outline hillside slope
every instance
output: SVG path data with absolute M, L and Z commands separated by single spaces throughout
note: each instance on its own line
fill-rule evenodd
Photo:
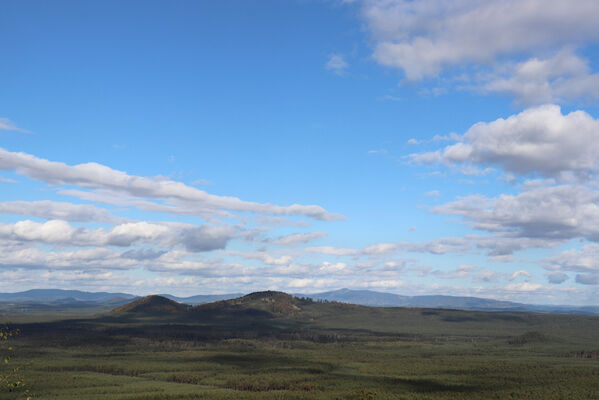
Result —
M 188 305 L 182 304 L 161 296 L 155 295 L 150 295 L 133 301 L 122 306 L 115 308 L 113 311 L 117 313 L 133 313 L 156 314 L 181 314 L 186 312 L 191 308 Z

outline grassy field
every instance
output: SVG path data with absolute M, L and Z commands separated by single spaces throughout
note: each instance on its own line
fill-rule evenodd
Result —
M 599 399 L 599 318 L 569 315 L 545 315 L 392 308 L 373 308 L 332 303 L 317 303 L 271 293 L 192 308 L 174 308 L 154 300 L 119 312 L 92 317 L 36 321 L 36 317 L 19 316 L 17 326 L 22 332 L 13 342 L 14 352 L 10 365 L 21 365 L 33 398 L 54 399 L 408 399 Z M 17 392 L 3 392 L 0 399 L 20 398 Z

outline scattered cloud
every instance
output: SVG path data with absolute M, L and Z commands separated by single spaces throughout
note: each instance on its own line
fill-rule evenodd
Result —
M 458 279 L 465 278 L 471 275 L 471 273 L 479 269 L 479 267 L 474 265 L 459 265 L 455 270 L 445 271 L 437 270 L 430 272 L 434 275 L 439 278 L 446 279 Z
M 577 283 L 585 285 L 598 285 L 599 283 L 599 274 L 577 274 L 575 279 L 576 283 Z
M 545 268 L 551 271 L 562 271 L 588 273 L 599 273 L 599 245 L 595 244 L 588 244 L 579 249 L 569 249 L 543 260 Z
M 566 103 L 580 99 L 592 101 L 599 99 L 599 74 L 591 72 L 588 60 L 584 59 L 573 53 L 572 49 L 567 48 L 548 58 L 542 58 L 534 57 L 522 62 L 504 66 L 501 71 L 497 71 L 484 77 L 480 83 L 479 90 L 488 93 L 500 93 L 509 95 L 515 98 L 517 103 L 531 105 L 549 103 Z
M 528 271 L 524 270 L 520 270 L 515 272 L 507 279 L 510 281 L 512 281 L 518 279 L 519 277 L 532 278 L 532 276 Z
M 503 0 L 488 2 L 473 0 L 450 1 L 438 0 L 411 1 L 405 0 L 365 0 L 363 4 L 362 14 L 375 42 L 374 59 L 382 65 L 401 69 L 409 81 L 438 76 L 444 70 L 474 63 L 490 65 L 507 57 L 561 49 L 566 46 L 599 41 L 599 34 L 596 18 L 599 12 L 599 4 L 593 0 L 580 0 L 574 8 L 568 3 L 558 0 Z
M 30 133 L 32 132 L 18 127 L 13 122 L 6 118 L 0 118 L 0 130 L 12 131 L 16 132 L 25 133 Z
M 25 215 L 37 217 L 50 220 L 51 219 L 79 222 L 105 222 L 112 223 L 123 219 L 114 216 L 107 210 L 91 205 L 74 204 L 65 202 L 57 202 L 44 200 L 42 201 L 12 201 L 0 202 L 0 213 L 9 214 Z
M 383 155 L 388 153 L 389 152 L 385 149 L 379 149 L 377 150 L 370 150 L 369 149 L 368 154 L 381 154 Z
M 558 105 L 546 105 L 529 109 L 505 119 L 501 118 L 489 123 L 480 122 L 472 126 L 460 139 L 458 143 L 433 152 L 410 154 L 411 161 L 418 163 L 441 163 L 449 165 L 464 163 L 486 166 L 491 165 L 500 166 L 503 170 L 519 175 L 536 174 L 547 177 L 566 179 L 571 176 L 584 177 L 599 170 L 599 122 L 584 111 L 574 111 L 568 114 L 563 115 Z
M 325 69 L 333 72 L 338 75 L 344 75 L 349 67 L 349 65 L 342 54 L 331 54 L 328 60 L 325 65 Z
M 114 226 L 110 229 L 99 228 L 93 229 L 74 226 L 63 220 L 50 220 L 42 223 L 29 220 L 25 220 L 12 224 L 6 224 L 0 223 L 0 239 L 16 242 L 33 242 L 54 245 L 85 247 L 90 246 L 110 246 L 127 247 L 135 245 L 149 245 L 159 248 L 173 248 L 182 244 L 189 252 L 202 252 L 225 248 L 228 241 L 234 237 L 237 232 L 235 228 L 228 226 L 198 226 L 186 224 L 169 222 L 152 223 L 143 221 L 122 223 Z
M 564 282 L 568 279 L 569 279 L 568 275 L 562 272 L 550 272 L 545 274 L 549 283 L 556 284 L 560 284 Z
M 319 239 L 326 237 L 329 234 L 325 232 L 313 232 L 309 233 L 297 233 L 279 237 L 271 241 L 271 243 L 279 245 L 292 245 L 303 244 Z
M 441 214 L 461 216 L 476 229 L 492 232 L 508 234 L 513 237 L 554 240 L 565 240 L 577 238 L 585 238 L 592 241 L 599 241 L 599 196 L 599 192 L 582 185 L 561 185 L 555 186 L 534 188 L 516 195 L 509 195 L 503 194 L 496 198 L 490 198 L 480 195 L 467 196 L 434 208 L 433 212 Z
M 329 246 L 319 246 L 317 247 L 309 247 L 305 249 L 307 252 L 327 255 L 342 256 L 356 255 L 360 253 L 360 251 L 356 249 L 340 248 L 333 247 Z
M 293 258 L 287 255 L 281 256 L 277 258 L 268 253 L 264 251 L 244 252 L 233 251 L 229 251 L 228 254 L 235 255 L 241 257 L 245 259 L 253 259 L 258 260 L 264 264 L 269 265 L 288 265 L 293 262 Z

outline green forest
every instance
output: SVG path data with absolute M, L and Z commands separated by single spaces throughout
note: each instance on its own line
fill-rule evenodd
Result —
M 197 399 L 599 399 L 599 318 L 579 315 L 532 314 L 401 308 L 376 308 L 298 298 L 279 292 L 260 292 L 232 300 L 191 307 L 157 296 L 146 297 L 112 311 L 92 316 L 6 315 L 8 326 L 2 331 L 16 333 L 3 341 L 2 377 L 6 377 L 17 368 L 15 377 L 23 383 L 15 386 L 3 383 L 0 399 L 117 399 L 122 400 Z

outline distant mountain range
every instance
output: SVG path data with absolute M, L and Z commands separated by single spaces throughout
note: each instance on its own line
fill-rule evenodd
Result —
M 538 305 L 534 305 L 474 297 L 463 297 L 438 295 L 418 296 L 405 296 L 367 290 L 359 290 L 341 289 L 336 291 L 308 294 L 294 293 L 295 297 L 309 297 L 314 300 L 339 302 L 369 306 L 388 307 L 434 308 L 487 311 L 507 311 L 599 315 L 599 306 Z M 0 293 L 0 309 L 7 308 L 15 309 L 16 305 L 35 305 L 37 309 L 55 309 L 95 307 L 103 306 L 116 307 L 126 304 L 141 297 L 125 293 L 89 292 L 74 290 L 46 289 L 34 289 L 23 292 L 13 293 Z M 216 295 L 199 295 L 187 297 L 180 297 L 162 293 L 160 296 L 185 304 L 197 305 L 238 298 L 245 294 L 239 293 Z
M 35 289 L 27 291 L 14 293 L 0 293 L 0 302 L 23 303 L 78 303 L 76 302 L 87 303 L 104 304 L 124 302 L 125 303 L 137 297 L 134 295 L 123 293 L 93 292 L 87 292 L 76 290 L 46 289 Z
M 179 297 L 168 294 L 160 294 L 160 296 L 182 303 L 192 305 L 196 305 L 209 303 L 223 300 L 227 300 L 240 297 L 246 293 L 231 293 L 233 294 L 211 295 L 198 295 L 187 297 Z
M 386 307 L 438 308 L 449 309 L 487 311 L 508 311 L 576 314 L 599 315 L 599 306 L 544 305 L 535 305 L 475 297 L 464 297 L 439 295 L 405 296 L 367 290 L 361 290 L 339 289 L 341 290 L 304 295 L 295 293 L 295 296 L 306 296 L 316 300 L 336 301 L 341 302 L 371 306 Z

